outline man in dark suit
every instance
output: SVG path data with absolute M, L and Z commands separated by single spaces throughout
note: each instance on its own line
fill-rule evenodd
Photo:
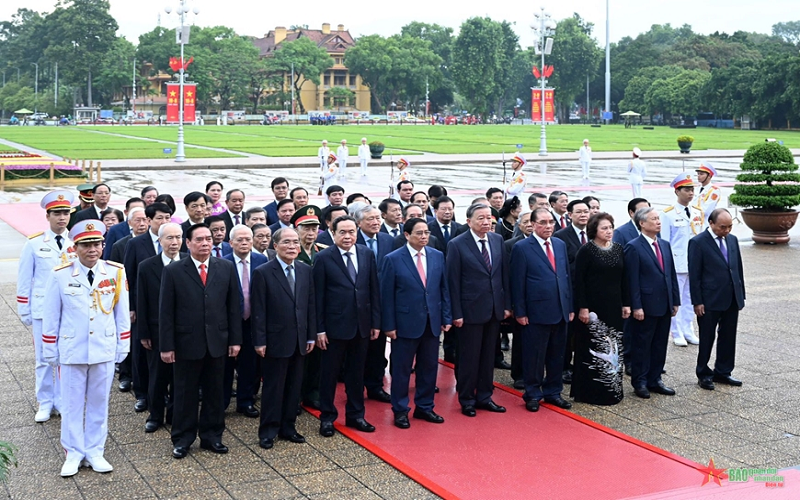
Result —
M 206 196 L 203 192 L 194 191 L 185 195 L 183 201 L 188 217 L 185 221 L 180 224 L 183 231 L 183 246 L 181 249 L 182 252 L 188 252 L 187 246 L 188 242 L 187 233 L 189 228 L 197 224 L 204 223 L 207 205 L 206 200 Z
M 303 373 L 304 357 L 314 349 L 316 324 L 314 285 L 311 268 L 303 263 L 296 260 L 300 246 L 299 236 L 294 229 L 279 229 L 276 235 L 277 258 L 257 268 L 253 275 L 251 300 L 253 309 L 253 344 L 256 352 L 261 358 L 263 385 L 261 403 L 262 412 L 258 433 L 260 446 L 265 449 L 273 448 L 275 436 L 297 443 L 305 443 L 305 438 L 297 432 L 295 425 L 300 398 Z
M 137 400 L 134 407 L 135 411 L 142 412 L 146 410 L 148 406 L 147 398 L 149 383 L 149 373 L 146 353 L 139 340 L 138 334 L 137 307 L 137 288 L 138 266 L 145 260 L 158 254 L 161 250 L 158 235 L 158 231 L 162 224 L 169 222 L 172 214 L 170 208 L 165 204 L 160 202 L 149 205 L 144 211 L 149 228 L 145 233 L 135 236 L 127 243 L 123 258 L 128 282 L 132 340 L 131 351 L 129 355 L 131 361 L 133 390 Z
M 709 228 L 689 241 L 688 251 L 691 298 L 698 321 L 700 341 L 696 369 L 699 387 L 713 391 L 715 382 L 741 387 L 742 382 L 731 376 L 734 366 L 736 337 L 739 311 L 744 307 L 745 291 L 742 261 L 737 238 L 730 234 L 733 219 L 727 210 L 717 208 L 708 216 Z M 715 338 L 717 342 L 716 359 L 713 372 L 708 365 Z
M 317 242 L 326 246 L 333 246 L 333 236 L 330 228 L 332 224 L 332 221 L 341 216 L 348 215 L 347 207 L 340 205 L 331 205 L 324 208 L 323 213 L 324 224 L 320 226 L 320 232 L 316 240 Z
M 138 267 L 136 306 L 138 317 L 137 333 L 140 345 L 145 349 L 148 373 L 147 403 L 149 412 L 145 425 L 145 432 L 152 433 L 164 424 L 166 411 L 166 423 L 172 424 L 172 397 L 168 406 L 164 400 L 169 393 L 169 388 L 172 384 L 172 366 L 161 361 L 159 335 L 159 310 L 160 290 L 162 273 L 165 266 L 188 256 L 179 253 L 182 237 L 182 230 L 178 224 L 167 222 L 159 227 L 159 242 L 163 250 L 160 254 L 149 258 L 140 263 Z
M 239 355 L 235 358 L 230 357 L 226 359 L 225 374 L 223 393 L 223 406 L 227 408 L 231 398 L 234 375 L 234 369 L 237 373 L 236 412 L 251 418 L 257 418 L 259 414 L 258 410 L 254 407 L 255 397 L 260 376 L 257 365 L 257 358 L 253 346 L 251 332 L 251 320 L 252 312 L 250 291 L 252 279 L 255 269 L 268 262 L 267 257 L 262 254 L 252 251 L 253 239 L 252 230 L 242 223 L 233 227 L 230 236 L 230 243 L 232 247 L 232 252 L 223 257 L 235 265 L 239 282 L 242 335 L 243 340 Z
M 104 245 L 103 256 L 103 260 L 110 260 L 111 256 L 111 251 L 115 242 L 131 233 L 127 220 L 125 220 L 111 227 L 106 234 Z M 125 217 L 127 218 L 129 213 L 132 208 L 137 207 L 145 208 L 145 202 L 140 198 L 131 198 L 127 200 L 124 212 Z
M 501 329 L 507 328 L 512 337 L 511 348 L 511 374 L 514 388 L 520 390 L 524 389 L 524 385 L 522 367 L 522 342 L 521 338 L 523 327 L 513 317 L 508 319 L 501 325 Z M 518 225 L 519 233 L 503 243 L 504 254 L 510 267 L 511 255 L 514 245 L 528 237 L 533 233 L 533 224 L 531 221 L 532 211 L 523 209 L 519 217 Z M 510 289 L 507 289 L 507 294 L 510 294 Z
M 277 210 L 278 206 L 277 206 L 280 201 L 287 198 L 289 191 L 289 183 L 287 179 L 283 177 L 276 177 L 271 182 L 271 187 L 275 200 L 267 205 L 263 207 L 266 213 L 266 223 L 268 226 L 274 224 L 279 220 Z
M 90 219 L 95 219 L 102 220 L 101 213 L 107 209 L 110 201 L 111 193 L 110 187 L 106 183 L 101 183 L 94 186 L 93 190 L 94 204 L 80 211 L 75 214 L 75 222 Z
M 162 361 L 174 364 L 174 413 L 172 429 L 173 457 L 177 459 L 184 458 L 199 432 L 202 448 L 217 453 L 227 453 L 228 449 L 221 441 L 224 429 L 223 382 L 226 356 L 233 357 L 238 355 L 242 341 L 241 321 L 242 317 L 238 275 L 233 263 L 210 256 L 212 241 L 211 232 L 205 225 L 197 224 L 188 229 L 190 257 L 165 267 L 162 278 L 159 312 L 159 336 Z M 198 422 L 198 389 L 203 390 L 203 403 Z
M 224 221 L 226 230 L 224 241 L 229 243 L 230 237 L 230 230 L 236 225 L 245 224 L 243 211 L 245 200 L 245 195 L 243 191 L 239 189 L 231 189 L 226 194 L 226 203 L 227 209 L 219 215 Z
M 455 205 L 453 200 L 445 195 L 436 200 L 433 204 L 435 216 L 435 221 L 428 223 L 429 230 L 432 236 L 436 237 L 440 241 L 444 247 L 443 252 L 446 258 L 447 252 L 447 246 L 451 238 L 455 237 L 461 224 L 454 222 L 454 209 Z
M 426 217 L 422 209 L 423 208 L 416 204 L 409 204 L 403 208 L 403 224 L 404 222 L 413 218 L 419 218 L 424 219 L 428 222 L 431 222 L 432 217 Z M 426 246 L 439 250 L 440 252 L 444 252 L 444 245 L 436 238 L 432 235 L 429 235 L 427 244 Z M 393 244 L 393 250 L 399 249 L 407 244 L 407 240 L 405 234 L 401 231 L 399 235 L 395 238 Z
M 204 222 L 212 232 L 212 244 L 211 255 L 218 258 L 222 258 L 232 252 L 231 246 L 227 240 L 228 232 L 226 228 L 226 223 L 223 217 L 218 215 L 207 217 Z
M 513 270 L 510 280 L 514 312 L 517 322 L 523 326 L 522 341 L 523 376 L 525 387 L 523 398 L 529 411 L 538 412 L 540 400 L 568 410 L 572 405 L 561 397 L 563 385 L 562 377 L 564 352 L 567 333 L 567 325 L 574 317 L 571 284 L 566 246 L 562 240 L 551 238 L 555 223 L 549 210 L 539 208 L 533 212 L 534 229 L 532 236 L 516 244 L 512 249 L 511 266 Z
M 491 231 L 491 211 L 488 205 L 476 204 L 470 206 L 466 212 L 469 231 L 450 240 L 446 263 L 453 318 L 453 326 L 458 328 L 458 357 L 457 390 L 462 413 L 470 418 L 476 416 L 476 408 L 501 413 L 507 409 L 492 402 L 494 356 L 501 321 L 511 316 L 510 297 L 507 293 L 508 287 L 508 264 L 503 253 L 503 237 Z
M 661 230 L 661 222 L 658 212 L 649 206 L 638 210 L 635 215 L 636 221 L 641 230 L 641 235 L 628 243 L 624 248 L 625 271 L 629 284 L 633 319 L 629 324 L 631 340 L 631 381 L 636 396 L 646 399 L 654 392 L 665 395 L 674 395 L 675 391 L 664 384 L 661 378 L 666 356 L 671 317 L 676 314 L 680 305 L 680 297 L 671 246 L 658 236 Z
M 275 234 L 279 228 L 291 228 L 291 218 L 296 211 L 294 202 L 291 199 L 287 198 L 278 202 L 277 212 L 279 220 L 273 224 L 269 226 L 273 234 Z M 270 248 L 274 248 L 274 239 L 271 243 Z
M 571 222 L 565 229 L 556 230 L 553 236 L 562 240 L 566 245 L 573 291 L 575 287 L 575 261 L 578 251 L 587 241 L 586 228 L 590 215 L 588 204 L 581 199 L 577 199 L 570 202 L 567 209 Z M 571 384 L 572 378 L 572 359 L 574 350 L 573 343 L 575 321 L 579 321 L 576 317 L 568 326 L 568 331 L 564 357 L 564 371 L 562 375 L 564 383 Z M 577 311 L 577 303 L 572 308 Z
M 636 225 L 634 218 L 636 212 L 641 208 L 645 208 L 650 206 L 650 204 L 645 198 L 635 198 L 630 200 L 627 207 L 630 220 L 626 223 L 615 229 L 613 237 L 613 242 L 621 244 L 623 247 L 630 241 L 640 235 L 640 231 Z
M 414 417 L 433 423 L 444 423 L 444 418 L 434 412 L 434 397 L 438 367 L 439 338 L 441 331 L 448 331 L 452 324 L 451 305 L 443 253 L 425 246 L 430 232 L 424 219 L 410 219 L 404 223 L 404 232 L 408 241 L 407 245 L 391 253 L 384 259 L 379 278 L 381 290 L 382 329 L 392 341 L 391 362 L 392 367 L 391 398 L 395 426 L 404 429 L 409 428 L 409 383 L 413 364 L 415 371 L 415 406 Z
M 556 190 L 551 193 L 548 199 L 551 206 L 551 215 L 556 225 L 554 230 L 564 229 L 571 221 L 568 212 L 568 204 L 569 202 L 567 194 L 561 191 Z
M 317 317 L 317 347 L 322 350 L 320 373 L 320 434 L 326 438 L 334 434 L 333 424 L 338 415 L 334 402 L 337 380 L 344 360 L 345 364 L 344 378 L 347 396 L 345 425 L 364 432 L 373 432 L 375 428 L 364 419 L 364 369 L 369 341 L 377 338 L 380 332 L 380 298 L 376 261 L 373 253 L 364 246 L 356 245 L 357 227 L 355 219 L 349 216 L 342 216 L 332 222 L 335 246 L 329 247 L 318 254 L 314 262 L 313 272 L 315 288 Z
M 393 238 L 397 237 L 402 231 L 402 227 L 401 229 L 403 218 L 402 211 L 403 207 L 399 201 L 393 198 L 386 198 L 379 204 L 378 209 L 383 221 L 380 227 L 380 232 L 388 234 Z

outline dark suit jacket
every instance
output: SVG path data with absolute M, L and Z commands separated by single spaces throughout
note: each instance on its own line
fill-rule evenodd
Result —
M 124 264 L 125 251 L 128 243 L 133 237 L 132 233 L 128 235 L 115 242 L 111 250 L 110 257 L 111 258 L 107 259 L 120 264 Z
M 233 215 L 227 210 L 218 215 L 224 220 L 226 228 L 226 233 L 224 241 L 227 242 L 229 241 L 230 231 L 234 227 L 235 223 Z M 239 215 L 241 224 L 244 224 L 244 210 Z
M 446 258 L 447 252 L 447 245 L 448 241 L 446 241 L 443 234 L 440 226 L 438 220 L 434 220 L 433 222 L 429 222 L 428 225 L 429 230 L 432 236 L 436 237 L 441 243 L 444 248 L 441 250 Z M 449 224 L 450 228 L 450 238 L 451 240 L 457 236 L 460 225 L 454 221 Z
M 333 239 L 329 231 L 326 230 L 319 233 L 315 242 L 325 245 L 330 246 L 334 245 Z
M 382 223 L 381 226 L 379 233 L 387 234 L 394 238 L 389 231 L 385 223 Z M 403 234 L 403 229 L 402 224 L 403 223 L 399 224 L 397 228 L 398 230 L 398 235 Z
M 631 219 L 626 223 L 619 227 L 614 231 L 613 238 L 613 242 L 619 243 L 624 246 L 630 241 L 635 238 L 640 234 L 636 228 L 635 224 Z
M 281 229 L 280 221 L 278 221 L 273 224 L 269 226 L 271 233 L 273 236 L 269 244 L 269 248 L 272 249 L 274 248 L 274 240 L 275 242 L 274 236 L 276 232 L 280 229 Z
M 514 313 L 517 318 L 527 316 L 530 323 L 548 325 L 556 324 L 562 321 L 569 322 L 569 314 L 574 311 L 572 299 L 571 278 L 565 243 L 558 238 L 550 238 L 557 269 L 554 271 L 544 251 L 535 237 L 531 236 L 515 245 L 512 250 L 511 265 L 512 272 L 510 280 Z
M 260 266 L 268 262 L 267 257 L 259 253 L 251 251 L 250 257 L 249 278 L 252 289 L 252 282 L 255 269 Z M 223 257 L 225 259 L 233 263 L 237 271 L 237 277 L 238 275 L 238 257 L 231 252 Z M 244 311 L 244 298 L 242 294 L 241 280 L 239 281 L 240 301 L 240 309 L 242 314 Z M 251 318 L 253 317 L 252 298 L 251 296 Z
M 130 239 L 126 247 L 124 255 L 124 263 L 126 275 L 128 278 L 128 283 L 130 303 L 130 311 L 136 311 L 137 297 L 137 274 L 140 263 L 151 257 L 156 256 L 156 252 L 152 242 L 150 230 L 145 233 Z
M 268 226 L 270 226 L 275 223 L 279 221 L 277 210 L 277 201 L 274 201 L 263 207 L 266 213 L 266 222 Z
M 275 259 L 277 254 L 275 250 L 267 248 L 266 253 L 265 257 L 269 260 L 267 261 L 271 261 Z
M 156 255 L 141 262 L 138 267 L 136 304 L 137 318 L 137 333 L 138 339 L 150 339 L 152 343 L 152 350 L 159 352 L 159 303 L 161 280 L 164 267 L 161 255 Z M 188 254 L 180 254 L 180 260 L 188 258 Z
M 440 240 L 434 236 L 430 234 L 428 242 L 426 246 L 438 250 L 444 254 L 444 246 Z M 394 250 L 401 248 L 407 244 L 407 239 L 404 233 L 402 231 L 395 239 L 394 237 L 393 246 Z
M 735 299 L 738 309 L 743 309 L 745 300 L 745 288 L 742 262 L 737 238 L 730 234 L 724 239 L 728 255 L 727 263 L 723 256 L 717 239 L 706 230 L 689 240 L 688 248 L 689 278 L 692 305 L 704 305 L 706 310 L 719 311 L 726 311 L 730 306 L 731 300 Z
M 384 232 L 380 232 L 375 235 L 377 242 L 378 251 L 377 258 L 377 270 L 381 267 L 383 260 L 390 252 L 394 250 L 394 238 L 388 233 Z M 367 247 L 366 242 L 360 230 L 357 230 L 357 244 L 364 245 L 369 251 L 369 247 Z
M 75 216 L 75 221 L 76 223 L 83 220 L 94 219 L 99 219 L 98 213 L 96 207 L 93 205 L 85 209 L 78 211 Z
M 182 231 L 182 244 L 180 250 L 180 252 L 188 253 L 187 240 L 187 231 L 193 224 L 189 218 L 180 224 Z
M 311 268 L 302 262 L 294 260 L 295 278 L 295 294 L 292 293 L 278 258 L 256 268 L 251 285 L 251 309 L 253 313 L 251 324 L 253 339 L 253 345 L 257 347 L 266 346 L 266 356 L 277 358 L 290 358 L 296 351 L 305 356 L 307 342 L 316 340 L 316 318 L 314 285 Z
M 508 287 L 508 263 L 503 251 L 503 237 L 496 233 L 487 233 L 487 249 L 490 255 L 492 266 L 491 273 L 488 269 L 470 230 L 451 240 L 448 246 L 448 255 L 446 263 L 453 319 L 463 319 L 466 324 L 483 324 L 492 320 L 503 321 L 505 310 L 510 310 L 510 298 L 507 293 Z
M 330 339 L 348 340 L 354 338 L 357 333 L 362 337 L 369 337 L 371 329 L 380 329 L 381 322 L 380 295 L 378 284 L 378 272 L 374 254 L 364 246 L 355 245 L 351 250 L 356 252 L 358 263 L 358 270 L 355 283 L 351 280 L 338 246 L 329 247 L 317 254 L 314 260 L 313 272 L 316 298 L 317 322 L 317 333 L 325 332 Z
M 226 357 L 228 346 L 242 345 L 242 326 L 238 275 L 231 261 L 209 257 L 206 286 L 203 285 L 193 260 L 189 256 L 164 268 L 161 286 L 159 310 L 159 332 L 161 352 L 175 351 L 176 360 L 200 360 L 208 353 L 212 357 Z
M 111 255 L 111 251 L 115 242 L 131 233 L 129 225 L 127 221 L 123 221 L 111 227 L 105 235 L 105 245 L 103 255 L 103 260 L 110 260 Z
M 444 254 L 427 246 L 425 253 L 427 262 L 426 287 L 422 282 L 408 248 L 404 246 L 388 255 L 384 260 L 379 276 L 382 304 L 382 331 L 396 331 L 398 337 L 407 338 L 421 338 L 429 321 L 434 336 L 439 336 L 444 325 L 452 324 L 453 319 L 445 265 Z
M 654 251 L 643 234 L 628 243 L 624 249 L 625 271 L 629 284 L 632 310 L 643 309 L 645 315 L 660 316 L 672 313 L 673 306 L 680 306 L 680 296 L 671 248 L 667 241 L 657 238 L 664 265 L 664 272 L 660 268 Z
M 556 216 L 555 212 L 551 210 L 551 215 L 553 219 L 555 222 L 555 230 L 557 231 L 561 229 L 560 221 L 559 217 Z M 568 226 L 571 222 L 571 218 L 570 218 L 568 213 L 565 212 L 566 222 Z
M 225 241 L 223 241 L 220 246 L 221 246 L 221 254 L 220 258 L 222 258 L 227 255 L 231 253 L 232 253 L 232 248 L 230 244 Z M 216 251 L 212 245 L 211 253 L 212 251 L 211 255 L 216 257 Z
M 565 229 L 557 230 L 553 235 L 553 236 L 562 240 L 566 245 L 567 252 L 569 263 L 570 275 L 572 278 L 572 285 L 575 285 L 574 278 L 575 280 L 575 263 L 577 252 L 582 246 L 578 237 L 572 225 L 570 223 Z
M 524 234 L 520 234 L 515 236 L 510 239 L 503 242 L 503 248 L 505 256 L 509 264 L 510 269 L 510 263 L 511 255 L 514 245 L 519 242 L 526 238 Z

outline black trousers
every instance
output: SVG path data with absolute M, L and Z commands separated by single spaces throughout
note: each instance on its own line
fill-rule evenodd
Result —
M 670 330 L 671 315 L 668 313 L 661 316 L 653 316 L 645 314 L 644 320 L 640 321 L 631 318 L 629 324 L 631 335 L 631 383 L 634 388 L 649 387 L 656 386 L 661 379 L 661 373 L 665 363 Z
M 131 342 L 129 358 L 131 359 L 132 377 L 132 387 L 136 399 L 147 399 L 149 390 L 149 371 L 146 350 L 141 344 L 140 340 L 137 334 L 137 329 L 138 317 L 137 322 L 131 323 Z
M 513 323 L 511 331 L 511 372 L 510 374 L 513 381 L 523 380 L 522 353 L 522 342 L 521 338 L 522 334 L 522 326 L 517 323 L 516 319 L 512 317 L 510 319 Z
M 564 320 L 554 325 L 534 324 L 523 326 L 522 341 L 523 378 L 525 386 L 523 398 L 526 402 L 533 400 L 538 401 L 544 397 L 555 397 L 560 396 L 563 386 L 562 374 L 563 368 L 563 357 L 567 335 L 567 324 Z
M 459 328 L 458 349 L 458 371 L 456 388 L 458 393 L 459 403 L 463 406 L 490 402 L 493 392 L 493 384 L 495 353 L 495 345 L 499 338 L 499 322 L 494 320 L 482 324 L 465 324 Z
M 696 370 L 697 378 L 707 378 L 715 375 L 724 376 L 730 376 L 735 364 L 735 348 L 739 310 L 736 301 L 732 298 L 730 307 L 724 311 L 710 311 L 706 309 L 704 315 L 697 318 L 699 329 L 699 346 Z M 715 339 L 717 343 L 716 358 L 713 372 L 708 366 Z
M 304 356 L 304 373 L 301 393 L 302 401 L 306 402 L 319 401 L 320 395 L 320 369 L 322 350 L 315 348 L 312 352 Z
M 364 382 L 368 395 L 384 389 L 384 380 L 385 372 L 388 362 L 386 356 L 386 335 L 381 331 L 377 339 L 369 341 L 366 357 L 366 361 L 364 373 Z
M 344 363 L 344 381 L 347 398 L 346 409 L 346 418 L 350 420 L 364 417 L 364 370 L 369 341 L 369 337 L 362 337 L 358 331 L 353 339 L 345 340 L 329 339 L 327 349 L 322 351 L 320 369 L 320 422 L 334 422 L 338 416 L 338 412 L 334 404 L 338 376 Z
M 458 339 L 457 330 L 452 328 L 448 331 L 443 333 L 442 345 L 444 353 L 444 360 L 451 363 L 457 364 L 457 345 Z
M 236 358 L 226 357 L 223 397 L 225 409 L 229 406 L 231 397 L 234 377 L 234 370 L 238 373 L 237 384 L 237 394 L 236 407 L 240 408 L 254 405 L 259 380 L 261 376 L 257 369 L 257 361 L 259 357 L 255 351 L 252 342 L 250 320 L 242 321 L 242 334 L 243 340 L 239 354 Z
M 563 370 L 565 371 L 572 370 L 573 366 L 572 364 L 574 352 L 574 337 L 575 323 L 579 320 L 576 314 L 573 320 L 567 324 L 567 335 L 565 345 L 563 361 Z M 574 309 L 578 311 L 578 308 Z
M 197 360 L 176 360 L 173 365 L 174 385 L 174 402 L 173 421 L 171 437 L 174 446 L 190 447 L 199 433 L 201 443 L 212 443 L 220 442 L 224 430 L 223 385 L 224 370 L 226 357 L 212 357 L 207 354 L 204 358 Z M 199 409 L 198 389 L 203 389 L 203 406 Z
M 296 348 L 294 354 L 286 358 L 276 358 L 267 356 L 261 360 L 262 374 L 264 381 L 261 398 L 261 417 L 258 432 L 259 439 L 273 439 L 279 435 L 287 436 L 296 433 L 297 410 L 300 400 L 304 362 L 304 356 Z
M 151 351 L 145 349 L 148 366 L 148 405 L 149 415 L 146 421 L 155 421 L 163 425 L 166 411 L 167 421 L 171 421 L 173 410 L 174 397 L 171 397 L 168 405 L 165 400 L 168 395 L 172 396 L 170 390 L 173 385 L 173 367 L 169 364 L 161 361 L 160 353 L 158 348 L 157 343 L 153 343 Z

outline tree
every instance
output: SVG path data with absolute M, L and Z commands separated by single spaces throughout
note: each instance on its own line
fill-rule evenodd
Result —
M 648 107 L 645 100 L 645 96 L 648 90 L 656 80 L 666 79 L 680 70 L 678 66 L 668 66 L 664 67 L 654 66 L 653 67 L 643 68 L 630 80 L 625 90 L 624 99 L 619 102 L 619 109 L 624 111 L 631 110 L 644 114 Z
M 104 104 L 110 104 L 113 96 L 121 92 L 123 87 L 131 87 L 133 80 L 133 62 L 136 52 L 135 46 L 124 38 L 117 38 L 107 52 L 103 54 L 96 74 L 95 83 L 98 90 L 99 101 Z M 125 96 L 126 102 L 131 96 Z
M 584 21 L 576 12 L 572 17 L 564 19 L 558 22 L 554 39 L 552 55 L 546 59 L 545 63 L 555 66 L 551 82 L 556 91 L 559 114 L 563 117 L 578 96 L 584 95 L 587 77 L 597 73 L 602 57 L 602 53 L 591 36 L 593 25 Z
M 795 45 L 800 44 L 800 21 L 790 21 L 786 22 L 781 22 L 772 26 L 772 34 L 782 38 L 787 42 Z
M 344 63 L 351 72 L 360 75 L 364 85 L 370 89 L 371 97 L 375 104 L 374 109 L 381 111 L 385 110 L 393 91 L 389 82 L 389 78 L 392 70 L 393 58 L 399 50 L 394 42 L 379 35 L 368 35 L 358 39 L 356 44 L 348 49 L 345 54 Z
M 338 107 L 342 106 L 346 107 L 350 105 L 351 100 L 355 97 L 355 93 L 351 90 L 343 87 L 332 87 L 326 92 L 326 96 L 330 98 L 330 105 L 332 109 Z
M 460 32 L 454 43 L 452 73 L 454 82 L 460 94 L 468 99 L 476 113 L 484 113 L 488 111 L 492 97 L 498 94 L 498 81 L 502 76 L 502 65 L 504 61 L 503 44 L 503 26 L 487 17 L 482 18 L 474 17 L 467 20 L 461 25 Z
M 439 69 L 441 76 L 440 82 L 436 87 L 429 90 L 429 98 L 431 102 L 431 110 L 438 109 L 449 104 L 453 103 L 453 93 L 455 89 L 451 73 L 453 45 L 454 41 L 452 28 L 439 25 L 419 22 L 415 21 L 401 28 L 401 35 L 429 41 L 433 52 L 442 59 Z
M 270 69 L 282 71 L 287 74 L 291 72 L 293 64 L 295 77 L 291 83 L 297 95 L 306 81 L 310 81 L 316 85 L 320 85 L 320 76 L 328 69 L 332 67 L 334 62 L 325 49 L 320 47 L 307 37 L 301 36 L 295 40 L 281 43 L 269 62 Z M 298 99 L 301 114 L 305 112 L 302 100 Z

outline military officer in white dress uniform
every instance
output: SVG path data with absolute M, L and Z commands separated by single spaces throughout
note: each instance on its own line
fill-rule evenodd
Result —
M 27 326 L 32 326 L 35 351 L 35 394 L 39 406 L 35 418 L 36 423 L 48 421 L 53 412 L 58 412 L 60 408 L 60 390 L 57 373 L 44 359 L 42 348 L 42 323 L 46 283 L 54 268 L 72 261 L 77 256 L 69 238 L 67 228 L 70 218 L 71 205 L 74 200 L 73 193 L 65 190 L 56 190 L 45 195 L 41 202 L 41 207 L 45 209 L 49 226 L 47 230 L 30 236 L 22 251 L 20 258 L 17 285 L 17 309 L 22 322 Z
M 340 146 L 337 149 L 337 153 L 339 168 L 339 173 L 338 178 L 340 182 L 344 180 L 346 176 L 346 172 L 347 164 L 349 157 L 349 149 L 347 145 L 347 141 L 343 139 Z
M 324 170 L 326 166 L 328 157 L 331 152 L 328 146 L 328 140 L 323 140 L 321 144 L 320 148 L 318 148 L 318 153 L 317 157 L 320 163 L 320 167 Z
M 582 147 L 579 150 L 579 159 L 582 169 L 582 180 L 588 180 L 590 173 L 590 167 L 592 160 L 592 151 L 588 139 L 584 139 Z
M 61 470 L 61 477 L 74 476 L 81 465 L 90 467 L 97 472 L 109 472 L 114 469 L 103 457 L 108 430 L 108 412 L 110 391 L 114 375 L 114 365 L 126 357 L 130 349 L 130 317 L 126 275 L 123 265 L 101 259 L 105 227 L 101 220 L 89 219 L 75 224 L 68 235 L 75 245 L 77 256 L 75 261 L 55 268 L 46 285 L 42 337 L 44 358 L 53 366 L 60 364 L 61 402 L 61 443 L 67 456 Z
M 694 333 L 693 323 L 694 315 L 690 292 L 688 265 L 688 248 L 689 240 L 702 231 L 704 224 L 704 216 L 703 212 L 691 204 L 694 197 L 694 187 L 691 175 L 685 172 L 678 175 L 670 185 L 676 191 L 677 203 L 663 210 L 661 214 L 661 238 L 669 242 L 672 250 L 681 301 L 681 305 L 677 314 L 671 320 L 671 331 L 673 342 L 679 346 L 685 346 L 689 343 L 694 344 L 699 344 L 699 339 Z
M 647 175 L 646 165 L 640 158 L 642 154 L 641 150 L 637 147 L 634 147 L 632 153 L 633 158 L 629 163 L 627 169 L 630 184 L 632 188 L 633 198 L 640 198 L 644 180 Z
M 694 206 L 703 212 L 705 218 L 716 209 L 721 197 L 721 192 L 720 188 L 712 183 L 712 179 L 718 174 L 715 169 L 709 162 L 703 162 L 696 170 L 698 182 L 700 186 L 696 204 Z M 706 218 L 704 222 L 705 227 L 708 227 L 708 222 Z
M 511 160 L 512 164 L 512 174 L 507 185 L 505 186 L 504 190 L 507 197 L 520 196 L 522 195 L 526 186 L 526 178 L 525 174 L 522 170 L 527 163 L 527 162 L 523 155 L 518 151 Z
M 358 156 L 360 164 L 361 170 L 361 176 L 366 178 L 367 172 L 368 162 L 371 156 L 370 150 L 367 144 L 367 140 L 365 137 L 361 139 L 361 144 L 358 149 Z
M 322 170 L 322 179 L 323 181 L 322 192 L 326 193 L 328 187 L 334 184 L 339 174 L 340 169 L 338 165 L 337 166 L 338 159 L 337 155 L 332 152 L 330 152 L 327 157 L 327 163 Z M 328 201 L 327 193 L 324 200 Z

